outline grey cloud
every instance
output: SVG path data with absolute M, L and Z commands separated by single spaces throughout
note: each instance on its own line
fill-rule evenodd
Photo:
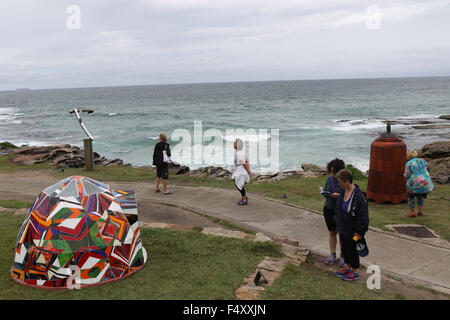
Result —
M 24 87 L 40 88 L 193 82 L 332 78 L 450 74 L 449 43 L 444 41 L 450 27 L 450 0 L 418 1 L 378 1 L 344 0 L 339 1 L 253 0 L 151 0 L 127 1 L 123 0 L 71 1 L 50 0 L 46 1 L 13 0 L 0 2 L 0 18 L 3 27 L 0 31 L 0 90 Z M 367 30 L 365 21 L 366 7 L 376 3 L 382 11 L 381 30 Z M 81 9 L 81 30 L 68 31 L 66 7 L 76 3 Z

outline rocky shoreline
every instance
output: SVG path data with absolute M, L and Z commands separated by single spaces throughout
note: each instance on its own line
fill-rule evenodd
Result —
M 74 168 L 80 168 L 85 166 L 84 154 L 84 150 L 82 150 L 78 147 L 67 144 L 62 145 L 44 146 L 29 146 L 13 147 L 0 145 L 0 156 L 11 155 L 10 161 L 18 165 L 30 165 L 42 163 L 48 161 L 57 168 L 69 167 Z M 94 152 L 94 166 L 120 166 L 118 165 L 132 166 L 129 164 L 124 164 L 123 160 L 119 159 L 115 159 L 111 160 L 99 155 L 98 153 Z
M 6 143 L 0 144 L 0 156 L 11 155 L 10 161 L 19 165 L 32 165 L 48 161 L 56 168 L 62 168 L 66 167 L 77 168 L 85 167 L 84 156 L 84 151 L 76 146 L 70 146 L 69 144 L 49 146 L 26 146 L 16 147 Z M 440 141 L 424 145 L 421 150 L 417 150 L 420 157 L 425 159 L 428 163 L 430 174 L 434 182 L 442 184 L 450 184 L 450 141 Z M 256 174 L 252 175 L 252 183 L 276 182 L 291 176 L 295 176 L 301 178 L 308 178 L 323 177 L 327 175 L 326 168 L 313 164 L 301 164 L 301 170 L 291 170 L 279 172 L 271 174 Z M 208 166 L 190 170 L 189 166 L 184 166 L 177 163 L 173 163 L 168 166 L 170 170 L 177 175 L 182 175 L 213 178 L 220 179 L 227 179 L 231 178 L 232 172 L 221 167 Z M 138 167 L 126 164 L 120 159 L 107 159 L 94 152 L 94 165 L 106 167 L 113 166 L 126 166 L 153 170 L 155 168 L 150 166 Z

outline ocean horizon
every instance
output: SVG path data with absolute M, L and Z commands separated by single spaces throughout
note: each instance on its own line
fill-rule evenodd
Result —
M 17 90 L 11 91 L 0 91 L 0 141 L 8 141 L 17 145 L 46 145 L 66 143 L 82 147 L 85 136 L 74 116 L 67 113 L 74 108 L 95 110 L 93 114 L 82 114 L 83 121 L 94 138 L 94 151 L 108 158 L 119 158 L 134 165 L 151 165 L 154 146 L 161 132 L 167 133 L 172 150 L 180 141 L 171 139 L 172 134 L 178 130 L 186 130 L 194 137 L 194 122 L 201 122 L 203 131 L 214 129 L 222 134 L 223 140 L 231 140 L 226 134 L 227 130 L 279 130 L 279 171 L 300 170 L 301 164 L 312 163 L 324 166 L 330 160 L 338 157 L 364 171 L 369 168 L 370 143 L 385 131 L 386 121 L 392 121 L 392 130 L 404 140 L 408 148 L 419 149 L 425 144 L 437 141 L 450 140 L 450 121 L 438 117 L 450 114 L 450 77 L 435 77 L 298 80 L 243 82 L 226 82 L 100 87 Z M 266 138 L 256 135 L 250 139 L 270 145 L 274 139 L 270 134 Z M 206 157 L 201 163 L 187 163 L 192 169 L 212 164 Z M 265 167 L 256 165 L 254 172 L 264 172 Z M 214 165 L 229 168 L 233 165 L 223 162 Z M 224 142 L 224 152 L 229 152 L 229 146 Z M 175 161 L 186 164 L 184 160 L 174 157 Z M 203 147 L 209 146 L 210 141 L 203 141 Z

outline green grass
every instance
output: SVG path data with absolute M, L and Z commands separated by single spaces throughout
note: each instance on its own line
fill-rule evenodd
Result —
M 1 144 L 0 142 L 0 147 L 8 148 L 12 148 L 14 149 L 18 148 L 18 147 L 11 143 L 7 142 L 2 142 Z
M 356 180 L 363 180 L 367 179 L 367 176 L 361 171 L 352 165 L 350 164 L 349 163 L 346 167 L 346 169 L 350 170 L 352 173 L 353 179 Z
M 17 209 L 24 208 L 29 208 L 34 204 L 31 202 L 22 201 L 14 200 L 0 200 L 0 207 L 5 208 Z
M 206 215 L 202 214 L 199 214 L 214 223 L 222 226 L 226 228 L 227 229 L 238 231 L 240 231 L 251 235 L 255 235 L 256 233 L 255 231 L 249 230 L 240 226 L 236 225 L 224 220 Z
M 50 171 L 51 169 L 48 163 L 46 162 L 34 165 L 20 166 L 11 162 L 11 161 L 8 160 L 13 157 L 11 156 L 0 156 L 0 174 L 4 173 L 8 173 L 20 171 L 32 171 L 39 170 Z
M 265 290 L 260 297 L 261 299 L 278 300 L 345 300 L 349 299 L 354 300 L 381 300 L 403 299 L 407 298 L 403 294 L 395 292 L 390 292 L 383 289 L 377 290 L 369 290 L 359 279 L 359 283 L 350 283 L 344 282 L 340 279 L 335 277 L 332 272 L 320 270 L 310 263 L 305 263 L 297 267 L 292 265 L 288 265 L 283 272 L 281 277 L 275 281 L 273 285 Z
M 274 244 L 210 236 L 204 235 L 194 231 L 183 231 L 160 229 L 141 229 L 142 240 L 149 257 L 145 267 L 129 278 L 95 287 L 85 288 L 78 290 L 50 290 L 31 288 L 17 284 L 11 278 L 9 272 L 13 262 L 16 238 L 24 217 L 5 214 L 0 214 L 0 255 L 4 258 L 0 259 L 0 299 L 132 299 L 235 299 L 234 291 L 243 284 L 243 279 L 252 273 L 265 256 L 277 257 L 282 256 Z
M 140 168 L 136 168 L 121 166 L 113 166 L 109 167 L 95 167 L 95 170 L 90 172 L 85 170 L 84 168 L 64 168 L 64 172 L 59 172 L 59 170 L 53 170 L 51 173 L 54 177 L 62 179 L 69 176 L 78 175 L 87 176 L 96 180 L 103 181 L 130 182 L 133 181 L 144 181 L 152 179 L 155 179 L 156 176 L 153 170 L 146 169 Z
M 0 299 L 23 299 L 44 300 L 48 299 L 69 300 L 76 299 L 89 300 L 93 299 L 136 300 L 144 299 L 161 300 L 218 300 L 223 299 L 232 300 L 236 299 L 234 293 L 244 283 L 243 279 L 252 274 L 264 257 L 282 257 L 281 253 L 273 243 L 265 243 L 211 236 L 201 234 L 199 228 L 195 231 L 184 231 L 161 229 L 141 229 L 142 240 L 148 254 L 148 261 L 144 268 L 128 278 L 99 286 L 84 288 L 77 290 L 50 290 L 31 288 L 15 283 L 11 278 L 9 272 L 13 262 L 17 233 L 21 226 L 24 217 L 2 213 L 0 217 L 0 254 L 4 257 L 0 261 Z M 374 290 L 368 290 L 363 279 L 356 283 L 345 283 L 335 277 L 331 271 L 318 269 L 314 264 L 314 257 L 309 255 L 307 262 L 297 267 L 289 264 L 271 287 L 266 287 L 259 299 L 285 300 L 290 299 L 296 300 L 319 299 L 341 300 L 378 299 L 408 299 L 408 293 L 402 292 L 402 287 L 391 287 Z M 430 292 L 427 288 L 416 288 L 417 290 Z

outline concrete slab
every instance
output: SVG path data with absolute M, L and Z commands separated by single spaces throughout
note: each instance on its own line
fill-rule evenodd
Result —
M 431 264 L 425 266 L 410 274 L 412 277 L 433 283 L 439 283 L 439 285 L 446 287 L 450 290 L 450 268 L 449 270 L 450 262 L 450 254 L 449 254 Z
M 366 237 L 370 252 L 369 256 L 361 260 L 364 264 L 372 264 L 379 265 L 382 271 L 384 269 L 403 275 L 408 275 L 420 268 L 422 268 L 431 263 L 437 261 L 450 254 L 449 249 L 440 248 L 419 243 L 412 241 L 376 233 L 369 231 Z M 450 272 L 447 276 L 450 278 Z

